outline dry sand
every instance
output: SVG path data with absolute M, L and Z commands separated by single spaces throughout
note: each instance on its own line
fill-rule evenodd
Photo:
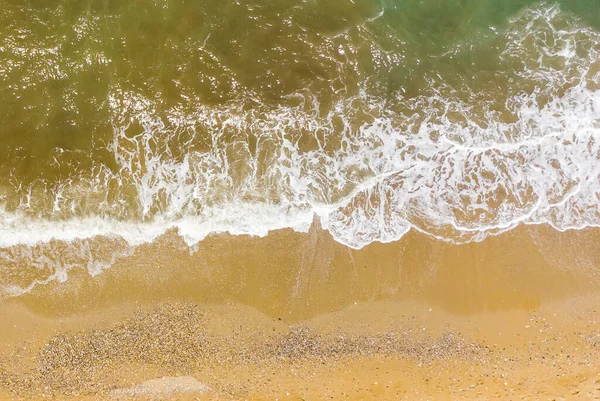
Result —
M 95 277 L 75 271 L 66 282 L 39 287 L 25 296 L 0 301 L 0 399 L 104 400 L 108 399 L 329 400 L 481 400 L 490 399 L 545 400 L 600 400 L 600 287 L 598 277 L 600 230 L 560 233 L 544 227 L 523 228 L 479 243 L 456 246 L 411 233 L 396 244 L 376 244 L 359 251 L 347 250 L 316 228 L 306 235 L 283 231 L 264 238 L 216 237 L 203 242 L 196 253 L 190 253 L 173 232 Z

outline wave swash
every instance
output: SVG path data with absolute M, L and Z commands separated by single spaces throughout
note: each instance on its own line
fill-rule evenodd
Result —
M 169 229 L 176 229 L 190 247 L 213 233 L 266 235 L 272 230 L 289 228 L 306 233 L 316 217 L 336 241 L 357 250 L 373 242 L 395 242 L 412 229 L 449 242 L 479 241 L 522 224 L 549 224 L 560 231 L 600 225 L 600 34 L 559 8 L 545 3 L 523 11 L 501 28 L 493 28 L 486 42 L 457 42 L 430 61 L 442 65 L 454 63 L 473 47 L 493 47 L 498 67 L 492 71 L 464 72 L 460 80 L 451 80 L 434 70 L 423 69 L 424 89 L 381 91 L 377 80 L 363 77 L 360 62 L 367 46 L 373 64 L 390 71 L 408 55 L 385 49 L 374 40 L 374 26 L 385 10 L 351 29 L 320 38 L 316 51 L 338 70 L 339 76 L 328 100 L 306 88 L 285 95 L 279 103 L 261 101 L 250 90 L 226 102 L 209 104 L 190 97 L 184 103 L 165 109 L 158 98 L 114 85 L 107 94 L 113 137 L 97 148 L 105 157 L 72 177 L 54 182 L 35 180 L 25 185 L 14 180 L 0 192 L 0 256 L 5 266 L 24 262 L 51 271 L 47 278 L 20 285 L 0 281 L 4 295 L 18 295 L 52 279 L 64 280 L 72 267 L 85 265 L 91 273 L 98 273 L 139 244 L 150 242 Z M 55 162 L 60 164 L 69 152 L 56 151 Z M 112 243 L 110 253 L 98 245 L 104 241 Z M 196 50 L 210 58 L 211 51 L 201 47 Z M 106 58 L 96 57 L 95 63 L 111 63 Z M 231 85 L 236 87 L 235 73 L 231 72 Z

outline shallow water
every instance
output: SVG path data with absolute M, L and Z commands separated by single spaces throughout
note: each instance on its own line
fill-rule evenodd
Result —
M 208 235 L 224 233 L 266 236 L 270 231 L 289 228 L 306 233 L 316 219 L 341 246 L 358 250 L 376 242 L 397 242 L 411 231 L 452 243 L 477 242 L 524 224 L 548 224 L 561 231 L 600 226 L 600 3 L 593 1 L 536 2 L 523 0 L 433 1 L 174 1 L 4 1 L 0 13 L 0 288 L 3 295 L 19 295 L 42 283 L 66 280 L 70 271 L 82 267 L 93 275 L 134 254 L 136 248 L 175 228 L 193 255 Z M 564 252 L 582 255 L 588 249 L 572 242 Z

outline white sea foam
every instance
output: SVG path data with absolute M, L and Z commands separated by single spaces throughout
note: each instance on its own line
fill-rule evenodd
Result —
M 522 224 L 549 224 L 559 230 L 600 226 L 600 33 L 584 27 L 555 7 L 544 6 L 529 10 L 511 22 L 504 39 L 505 47 L 499 61 L 507 69 L 497 78 L 503 87 L 471 94 L 472 88 L 458 89 L 432 79 L 429 92 L 410 98 L 383 99 L 370 96 L 366 89 L 357 96 L 339 98 L 327 115 L 323 116 L 310 93 L 297 93 L 298 104 L 274 108 L 240 101 L 221 106 L 198 105 L 191 109 L 176 108 L 159 114 L 155 102 L 136 93 L 115 90 L 110 97 L 116 135 L 107 149 L 114 157 L 117 168 L 98 166 L 91 176 L 50 190 L 53 217 L 43 218 L 32 214 L 31 190 L 17 211 L 0 213 L 0 248 L 10 248 L 59 241 L 74 242 L 99 236 L 124 239 L 131 247 L 151 241 L 169 229 L 176 229 L 190 247 L 212 233 L 267 235 L 270 230 L 289 228 L 306 232 L 316 216 L 337 241 L 356 250 L 376 241 L 391 243 L 413 229 L 444 240 L 458 242 L 479 241 Z M 61 278 L 70 265 L 49 273 L 48 280 Z M 31 288 L 12 288 L 13 294 Z

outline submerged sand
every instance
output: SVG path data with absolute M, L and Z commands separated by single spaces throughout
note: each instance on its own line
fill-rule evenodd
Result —
M 201 243 L 197 252 L 190 253 L 173 232 L 96 277 L 77 271 L 66 282 L 37 287 L 28 295 L 0 301 L 0 399 L 104 400 L 108 399 L 327 400 L 455 400 L 460 399 L 587 400 L 600 398 L 600 287 L 596 268 L 600 255 L 594 246 L 600 238 L 600 230 L 559 233 L 546 227 L 524 228 L 474 244 L 452 245 L 412 233 L 395 244 L 377 244 L 356 252 L 340 246 L 316 227 L 308 235 L 282 231 L 263 238 L 219 236 Z

